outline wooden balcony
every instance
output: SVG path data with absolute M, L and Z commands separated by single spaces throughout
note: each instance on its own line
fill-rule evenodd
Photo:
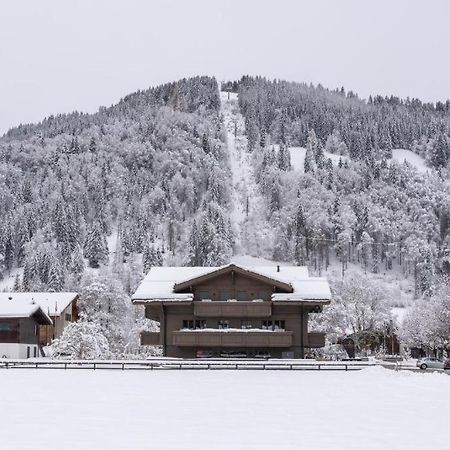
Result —
M 236 347 L 251 348 L 290 347 L 292 344 L 292 331 L 270 331 L 228 330 L 216 330 L 218 331 L 205 330 L 185 331 L 181 330 L 173 332 L 173 345 L 184 347 Z
M 160 332 L 142 332 L 140 336 L 141 338 L 141 345 L 161 345 L 161 337 Z
M 324 347 L 325 345 L 325 333 L 315 332 L 311 332 L 309 333 L 308 334 L 308 339 L 307 343 L 308 343 L 307 347 L 316 348 Z
M 208 302 L 204 301 L 194 301 L 194 315 L 197 317 L 216 317 L 225 318 L 230 317 L 257 318 L 270 317 L 272 312 L 271 302 L 232 301 L 212 301 Z

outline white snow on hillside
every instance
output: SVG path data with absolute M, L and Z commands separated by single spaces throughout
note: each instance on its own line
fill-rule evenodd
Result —
M 421 173 L 426 173 L 431 169 L 426 164 L 425 160 L 419 155 L 410 150 L 402 149 L 394 149 L 391 161 L 396 161 L 401 164 L 405 162 L 405 161 L 409 163 Z M 304 162 L 306 151 L 305 147 L 289 147 L 291 162 L 293 169 L 304 173 Z M 349 158 L 346 156 L 324 152 L 325 157 L 331 159 L 334 165 L 338 165 L 340 157 L 344 161 Z M 276 149 L 279 146 L 275 146 Z
M 10 270 L 9 274 L 6 272 L 3 279 L 0 279 L 0 292 L 10 292 L 14 289 L 14 284 L 17 274 L 21 279 L 23 275 L 23 268 L 14 268 Z
M 449 375 L 432 373 L 418 374 L 398 372 L 375 367 L 354 372 L 334 371 L 309 372 L 273 371 L 170 371 L 48 370 L 44 369 L 0 370 L 0 440 L 2 448 L 18 450 L 93 450 L 126 449 L 130 450 L 165 449 L 263 450 L 277 448 L 285 450 L 304 448 L 310 450 L 342 450 L 363 448 L 367 450 L 393 449 L 398 450 L 448 448 L 448 418 L 450 414 L 450 397 L 442 394 L 450 390 Z M 75 390 L 75 395 L 48 395 L 67 392 L 68 385 Z M 41 438 L 42 430 L 51 430 L 46 438 Z M 77 431 L 68 433 L 68 426 Z
M 294 263 L 288 262 L 275 261 L 259 257 L 255 257 L 247 255 L 236 255 L 232 257 L 230 262 L 238 265 L 251 266 L 275 266 L 279 265 L 288 266 L 292 266 Z
M 291 165 L 293 169 L 299 171 L 303 173 L 304 171 L 304 163 L 306 151 L 306 148 L 302 147 L 289 147 L 289 149 L 291 160 Z
M 304 163 L 306 151 L 306 148 L 302 147 L 289 147 L 289 149 L 291 160 L 291 164 L 294 170 L 304 173 Z M 333 154 L 325 151 L 324 154 L 325 158 L 330 158 L 334 165 L 338 165 L 341 158 L 343 162 L 349 157 L 343 155 Z
M 410 150 L 404 149 L 393 149 L 392 152 L 393 155 L 391 160 L 398 161 L 396 162 L 401 163 L 407 162 L 417 169 L 418 172 L 423 173 L 430 171 L 430 168 L 426 164 L 425 160 L 419 155 L 415 153 Z
M 230 218 L 236 239 L 235 248 L 235 253 L 251 253 L 257 255 L 264 253 L 263 247 L 269 246 L 272 238 L 269 231 L 264 226 L 264 201 L 260 194 L 254 177 L 252 161 L 252 156 L 247 150 L 247 138 L 245 134 L 245 124 L 243 116 L 239 113 L 238 96 L 234 93 L 221 92 L 221 111 L 227 136 L 227 146 L 229 153 L 229 160 L 232 182 L 232 202 L 230 214 Z

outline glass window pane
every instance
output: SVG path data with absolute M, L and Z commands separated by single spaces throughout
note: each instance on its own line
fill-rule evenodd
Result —
M 206 299 L 210 299 L 211 298 L 209 292 L 207 291 L 197 291 L 196 293 L 196 297 L 200 300 Z
M 246 291 L 238 291 L 237 296 L 237 300 L 240 301 L 247 301 L 248 299 L 248 295 Z
M 270 293 L 267 291 L 258 291 L 257 294 L 257 299 L 269 300 L 270 298 Z
M 227 291 L 220 291 L 219 296 L 220 301 L 226 301 L 232 298 L 232 296 L 231 292 Z

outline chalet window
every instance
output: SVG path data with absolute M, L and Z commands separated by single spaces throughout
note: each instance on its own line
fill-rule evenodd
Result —
M 285 320 L 274 320 L 276 321 L 271 320 L 267 320 L 262 322 L 262 329 L 269 330 L 285 330 Z
M 220 291 L 219 294 L 219 300 L 222 301 L 226 301 L 232 298 L 232 293 L 228 291 Z
M 267 291 L 258 291 L 257 294 L 256 298 L 259 299 L 265 300 L 269 300 L 270 298 L 270 293 Z
M 182 328 L 185 329 L 202 329 L 206 328 L 206 320 L 183 320 L 182 323 Z
M 0 323 L 0 332 L 4 331 L 8 331 L 12 330 L 12 325 L 9 323 Z
M 229 321 L 227 320 L 219 320 L 218 323 L 218 328 L 221 329 L 228 329 L 229 327 Z
M 248 295 L 246 291 L 238 291 L 237 294 L 237 300 L 240 301 L 247 301 L 248 299 Z
M 208 291 L 197 291 L 196 295 L 199 300 L 210 299 L 211 297 Z
M 251 321 L 247 320 L 241 320 L 241 329 L 249 329 L 253 328 L 252 323 Z
M 65 314 L 65 320 L 70 322 L 72 319 L 72 318 L 71 314 Z

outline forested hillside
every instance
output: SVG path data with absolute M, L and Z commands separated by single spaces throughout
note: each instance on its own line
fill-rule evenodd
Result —
M 241 110 L 244 115 L 250 151 L 253 155 L 259 187 L 265 197 L 267 226 L 273 233 L 273 259 L 306 264 L 321 273 L 327 268 L 332 257 L 337 257 L 344 272 L 349 262 L 357 263 L 366 271 L 375 273 L 396 269 L 415 280 L 416 296 L 430 288 L 438 276 L 450 273 L 450 190 L 448 164 L 450 153 L 449 127 L 450 121 L 449 103 L 433 105 L 414 100 L 375 97 L 366 102 L 343 90 L 329 91 L 324 88 L 244 76 L 240 82 L 226 83 L 222 88 L 238 92 Z M 388 161 L 393 148 L 408 148 L 422 155 L 431 164 L 428 173 L 423 175 L 410 165 Z M 291 170 L 289 147 L 306 146 L 304 173 Z M 325 155 L 337 154 L 338 165 Z
M 16 278 L 14 290 L 44 291 L 80 290 L 82 315 L 92 323 L 71 327 L 66 343 L 81 340 L 84 327 L 99 338 L 93 356 L 106 355 L 105 344 L 114 355 L 136 352 L 138 331 L 148 326 L 130 305 L 129 297 L 146 271 L 153 265 L 222 265 L 236 253 L 307 266 L 312 273 L 323 275 L 339 267 L 339 281 L 331 276 L 337 307 L 328 317 L 327 331 L 335 330 L 350 291 L 358 284 L 363 301 L 387 298 L 379 283 L 360 279 L 353 284 L 354 272 L 342 280 L 350 265 L 361 273 L 378 274 L 378 279 L 392 272 L 414 284 L 412 296 L 432 296 L 441 291 L 445 277 L 450 275 L 450 103 L 426 104 L 416 100 L 374 97 L 366 101 L 342 89 L 334 91 L 308 85 L 247 77 L 223 84 L 222 90 L 235 92 L 232 100 L 221 94 L 215 78 L 196 77 L 133 93 L 107 109 L 103 107 L 95 114 L 74 113 L 47 118 L 38 124 L 22 125 L 9 131 L 0 140 L 0 279 L 18 268 L 24 268 Z M 429 169 L 418 171 L 414 166 L 392 160 L 392 149 L 409 149 L 424 158 Z M 306 147 L 303 171 L 292 167 L 291 156 L 297 147 Z M 371 325 L 387 320 L 386 306 Z M 367 296 L 370 288 L 377 294 Z
M 84 268 L 83 256 L 93 268 L 108 262 L 107 236 L 118 230 L 116 260 L 125 261 L 129 255 L 144 253 L 144 265 L 148 267 L 175 258 L 179 264 L 188 262 L 187 245 L 193 218 L 197 215 L 209 246 L 217 240 L 217 263 L 230 256 L 231 238 L 224 209 L 229 203 L 228 167 L 224 160 L 225 145 L 219 115 L 220 99 L 216 80 L 205 77 L 196 77 L 129 95 L 114 106 L 100 109 L 94 116 L 76 113 L 47 118 L 41 124 L 20 126 L 9 131 L 0 142 L 0 275 L 17 266 L 25 266 L 21 289 L 33 290 L 48 289 L 57 291 L 66 287 L 67 283 L 76 284 Z
M 314 87 L 310 85 L 280 81 L 269 81 L 260 77 L 243 77 L 239 83 L 224 83 L 224 88 L 233 89 L 241 94 L 239 98 L 242 111 L 246 119 L 246 125 L 250 148 L 253 149 L 257 144 L 266 142 L 266 136 L 270 135 L 273 141 L 286 145 L 306 146 L 309 131 L 313 129 L 321 144 L 334 151 L 347 152 L 352 159 L 365 161 L 371 163 L 373 159 L 389 158 L 393 148 L 411 148 L 425 156 L 435 168 L 445 167 L 450 159 L 449 134 L 450 118 L 450 101 L 434 104 L 423 103 L 417 99 L 409 99 L 403 100 L 394 96 L 386 97 L 379 96 L 371 97 L 366 101 L 361 100 L 351 91 L 346 93 L 343 88 L 331 91 L 320 86 Z

